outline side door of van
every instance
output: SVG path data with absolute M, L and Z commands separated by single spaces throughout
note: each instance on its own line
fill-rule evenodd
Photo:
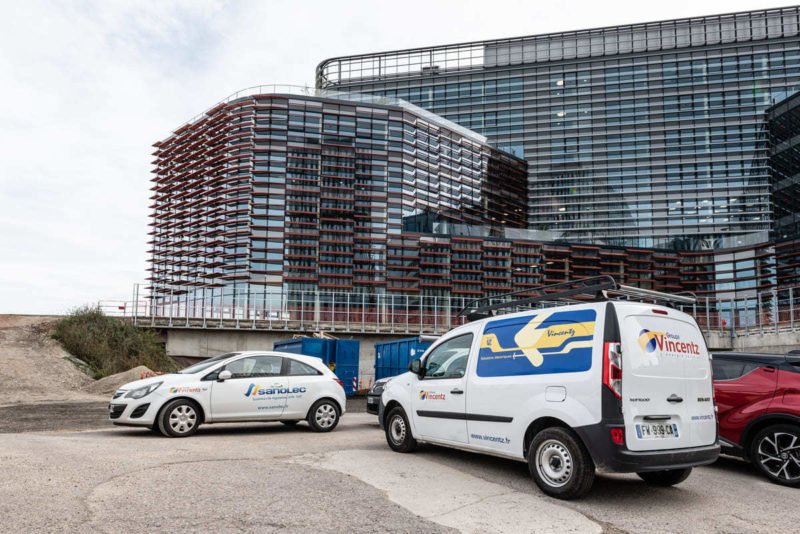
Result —
M 466 372 L 475 337 L 470 331 L 450 338 L 434 346 L 426 355 L 424 361 L 425 374 L 423 378 L 412 377 L 411 404 L 417 438 L 459 443 L 467 443 L 467 430 L 465 408 L 465 402 L 467 385 Z
M 592 370 L 593 351 L 600 341 L 595 336 L 597 315 L 596 310 L 588 307 L 583 309 L 556 310 L 543 310 L 537 313 L 495 319 L 485 323 L 475 363 L 470 369 L 469 391 L 467 397 L 467 422 L 470 446 L 515 455 L 522 455 L 524 430 L 534 417 L 568 412 L 575 418 L 587 410 L 573 410 L 574 402 L 586 407 L 597 406 L 596 389 L 588 386 L 587 374 Z

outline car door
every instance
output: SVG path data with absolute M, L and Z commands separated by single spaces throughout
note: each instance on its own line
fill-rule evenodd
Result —
M 474 337 L 472 333 L 467 333 L 450 338 L 431 349 L 424 359 L 425 374 L 422 379 L 414 377 L 411 402 L 416 431 L 419 437 L 450 442 L 467 443 L 467 431 L 465 402 L 466 392 L 466 370 L 473 343 Z
M 714 376 L 715 399 L 717 404 L 720 435 L 733 443 L 738 443 L 741 432 L 752 419 L 766 412 L 775 393 L 777 373 L 774 366 L 764 365 L 760 362 L 737 358 L 727 358 L 716 354 L 712 362 Z
M 229 363 L 217 371 L 228 370 L 233 375 L 225 381 L 213 381 L 211 391 L 211 409 L 213 420 L 273 419 L 282 416 L 286 404 L 289 379 L 281 374 L 283 358 L 279 356 L 267 355 L 242 357 Z
M 330 384 L 332 380 L 310 365 L 287 356 L 284 360 L 285 372 L 288 378 L 288 386 L 287 405 L 282 419 L 301 419 L 305 418 L 312 404 L 322 396 L 323 381 Z

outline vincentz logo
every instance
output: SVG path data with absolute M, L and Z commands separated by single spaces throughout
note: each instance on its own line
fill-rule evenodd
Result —
M 424 400 L 445 400 L 446 396 L 444 393 L 438 393 L 427 391 L 420 391 L 419 395 L 419 399 Z
M 699 345 L 692 342 L 681 342 L 679 335 L 662 332 L 652 332 L 644 328 L 639 334 L 638 343 L 643 350 L 648 353 L 652 353 L 657 350 L 668 353 L 683 355 L 699 355 Z
M 258 385 L 251 383 L 249 387 L 245 393 L 245 397 L 283 394 L 306 393 L 306 387 L 284 388 L 269 388 L 263 389 Z

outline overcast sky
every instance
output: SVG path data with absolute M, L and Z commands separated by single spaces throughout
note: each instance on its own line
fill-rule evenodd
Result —
M 778 2 L 726 0 L 617 1 L 576 0 L 542 1 L 488 0 L 316 1 L 291 2 L 133 1 L 26 1 L 4 2 L 0 26 L 0 313 L 62 313 L 78 305 L 111 299 L 131 299 L 132 284 L 145 278 L 152 143 L 234 91 L 259 84 L 313 85 L 314 68 L 321 60 L 332 56 L 703 15 L 789 5 Z

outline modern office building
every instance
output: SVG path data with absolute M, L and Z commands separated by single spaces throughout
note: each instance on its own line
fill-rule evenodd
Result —
M 777 283 L 782 286 L 791 286 L 800 285 L 800 93 L 797 93 L 767 109 L 766 121 L 769 138 L 769 165 L 772 176 L 773 215 L 774 221 L 773 236 L 776 243 L 776 265 Z
M 324 289 L 352 293 L 385 291 L 387 281 L 387 250 L 400 235 L 441 232 L 462 227 L 525 227 L 526 162 L 488 145 L 485 137 L 400 100 L 285 87 L 263 86 L 237 93 L 188 122 L 156 145 L 152 191 L 151 290 L 156 299 L 170 295 L 204 294 L 219 287 L 248 294 L 263 293 L 267 287 L 292 291 Z M 436 252 L 422 264 L 439 262 Z
M 712 16 L 358 55 L 325 60 L 317 67 L 317 86 L 404 99 L 486 136 L 492 144 L 528 161 L 528 219 L 530 229 L 546 231 L 568 242 L 669 249 L 702 252 L 767 243 L 782 209 L 772 196 L 764 113 L 769 106 L 800 89 L 800 8 L 794 7 Z

